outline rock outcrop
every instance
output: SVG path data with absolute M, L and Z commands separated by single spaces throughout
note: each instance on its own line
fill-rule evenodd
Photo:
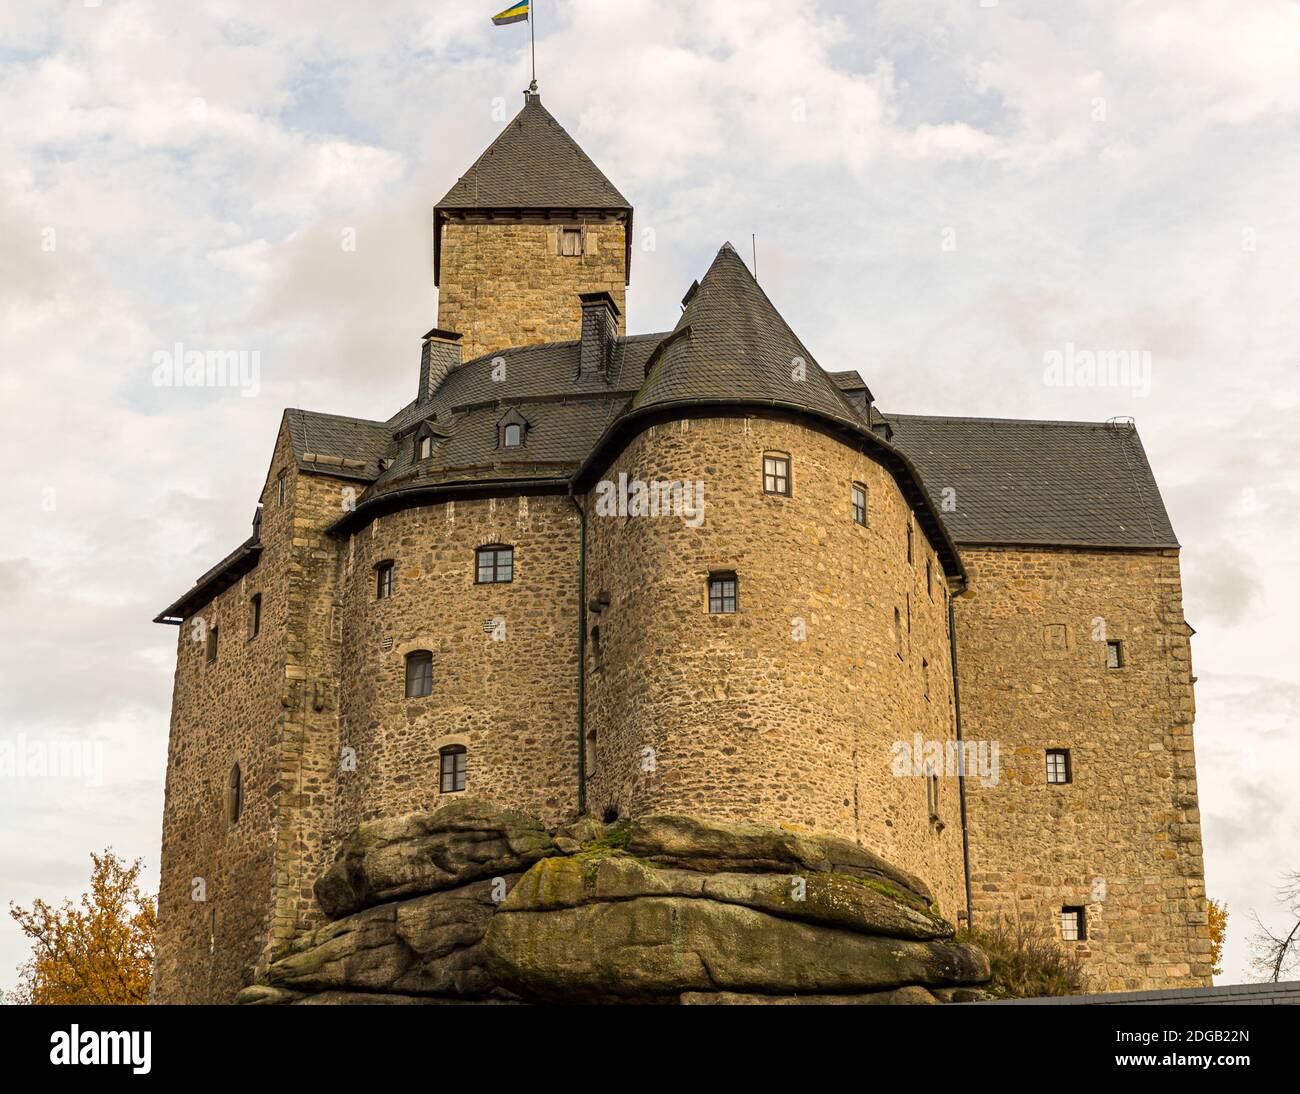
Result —
M 654 816 L 605 827 L 587 819 L 551 835 L 530 818 L 464 799 L 439 811 L 361 825 L 316 887 L 317 900 L 333 921 L 278 953 L 257 984 L 239 995 L 244 1003 L 667 1003 L 678 1004 L 831 1003 L 929 1004 L 980 997 L 989 966 L 980 949 L 954 940 L 952 927 L 939 916 L 925 883 L 848 841 L 678 816 Z

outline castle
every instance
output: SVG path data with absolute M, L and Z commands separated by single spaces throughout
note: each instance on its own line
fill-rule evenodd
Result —
M 530 92 L 521 111 L 433 210 L 437 326 L 423 337 L 416 397 L 385 422 L 287 409 L 276 440 L 251 535 L 156 619 L 179 627 L 164 816 L 155 996 L 159 1002 L 230 1001 L 279 946 L 320 923 L 311 888 L 359 821 L 433 809 L 469 793 L 535 815 L 545 824 L 673 812 L 850 838 L 928 881 L 944 915 L 963 925 L 1013 916 L 1081 951 L 1095 991 L 1207 985 L 1210 962 L 1194 758 L 1190 629 L 1182 615 L 1178 544 L 1133 425 L 920 416 L 882 411 L 855 370 L 823 371 L 728 244 L 686 294 L 672 331 L 627 335 L 623 316 L 633 257 L 633 207 Z

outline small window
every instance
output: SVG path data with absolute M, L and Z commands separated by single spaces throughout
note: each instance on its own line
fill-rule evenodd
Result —
M 207 633 L 206 654 L 206 659 L 209 664 L 217 661 L 219 640 L 219 627 L 215 624 L 210 626 Z
M 851 496 L 853 521 L 862 526 L 867 526 L 867 491 L 865 486 L 855 482 L 852 486 Z
M 560 251 L 563 256 L 575 257 L 583 255 L 583 234 L 581 228 L 563 228 L 560 232 Z
M 381 600 L 389 598 L 393 595 L 395 564 L 391 561 L 383 561 L 376 566 L 376 597 Z
M 253 596 L 250 601 L 250 637 L 258 637 L 261 627 L 262 603 L 262 594 L 258 593 Z
M 232 767 L 228 776 L 225 802 L 227 823 L 232 826 L 238 822 L 242 813 L 242 772 L 239 764 L 235 763 Z
M 1061 938 L 1066 941 L 1086 941 L 1086 932 L 1085 909 L 1080 906 L 1066 906 L 1061 909 Z
M 287 472 L 282 472 L 277 479 L 277 505 L 281 506 L 285 505 L 287 488 Z
M 926 764 L 927 804 L 930 822 L 940 822 L 940 781 L 933 764 Z
M 449 746 L 440 750 L 440 793 L 462 792 L 466 788 L 467 750 L 462 746 Z
M 1069 749 L 1049 749 L 1046 753 L 1046 775 L 1048 784 L 1068 784 L 1072 782 L 1072 775 Z
M 734 614 L 737 610 L 737 579 L 735 573 L 710 574 L 708 586 L 708 609 L 710 614 Z
M 405 694 L 407 699 L 429 696 L 432 692 L 432 652 L 423 650 L 410 652 L 406 657 L 406 685 Z
M 763 480 L 765 493 L 786 496 L 790 496 L 790 458 L 785 456 L 769 456 L 765 455 L 763 461 Z
M 1124 662 L 1122 642 L 1117 640 L 1108 640 L 1106 644 L 1107 648 L 1107 669 L 1119 669 L 1124 667 Z
M 503 447 L 518 447 L 522 445 L 522 428 L 519 424 L 511 423 L 505 426 L 503 432 Z
M 479 548 L 476 554 L 476 584 L 496 583 L 508 583 L 513 581 L 513 548 L 507 546 Z
M 432 454 L 432 448 L 433 444 L 432 437 L 427 434 L 417 439 L 416 446 L 416 460 L 424 460 L 430 458 Z
M 912 564 L 914 560 L 914 535 L 912 519 L 909 515 L 906 533 L 906 556 L 908 564 Z

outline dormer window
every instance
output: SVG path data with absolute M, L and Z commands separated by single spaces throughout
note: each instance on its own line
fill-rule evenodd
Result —
M 499 421 L 497 426 L 498 438 L 498 449 L 519 448 L 524 446 L 527 435 L 529 424 L 517 408 L 511 408 Z
M 428 460 L 432 455 L 432 436 L 425 435 L 418 438 L 416 444 L 416 460 Z

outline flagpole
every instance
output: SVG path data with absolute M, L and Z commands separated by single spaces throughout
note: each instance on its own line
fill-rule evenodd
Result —
M 530 27 L 530 39 L 531 53 L 532 75 L 530 86 L 530 92 L 536 95 L 537 89 L 535 55 L 534 6 L 537 0 L 529 0 L 529 6 L 528 19 Z

